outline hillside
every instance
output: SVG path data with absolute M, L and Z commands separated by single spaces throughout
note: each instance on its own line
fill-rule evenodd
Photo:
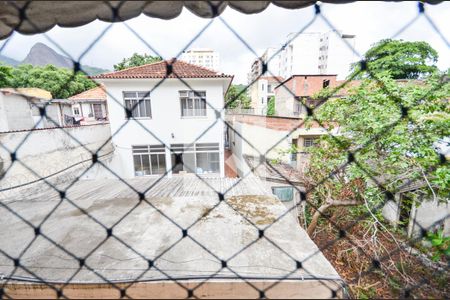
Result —
M 30 50 L 25 59 L 21 62 L 3 55 L 0 55 L 0 62 L 7 65 L 16 66 L 20 64 L 30 64 L 36 66 L 44 66 L 50 64 L 59 67 L 71 69 L 73 68 L 73 64 L 71 60 L 67 57 L 63 55 L 59 54 L 51 48 L 46 45 L 42 43 L 36 43 Z M 109 70 L 104 69 L 86 65 L 81 65 L 81 67 L 87 74 L 92 75 L 108 72 Z

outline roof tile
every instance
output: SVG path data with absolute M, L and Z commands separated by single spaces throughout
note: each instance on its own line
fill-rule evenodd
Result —
M 156 78 L 232 78 L 232 76 L 219 73 L 209 69 L 182 61 L 173 59 L 135 67 L 128 68 L 123 70 L 91 76 L 92 79 L 123 79 Z

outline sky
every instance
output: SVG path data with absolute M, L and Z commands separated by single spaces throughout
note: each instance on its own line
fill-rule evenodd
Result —
M 314 7 L 292 10 L 281 8 L 272 4 L 264 11 L 257 14 L 247 15 L 227 7 L 220 17 L 211 20 L 198 17 L 185 8 L 177 18 L 170 20 L 163 20 L 142 15 L 122 23 L 109 23 L 98 20 L 77 28 L 63 28 L 56 26 L 45 34 L 25 35 L 14 33 L 0 54 L 19 60 L 23 60 L 31 47 L 37 42 L 43 42 L 60 53 L 69 55 L 83 64 L 113 70 L 113 65 L 136 52 L 160 55 L 164 58 L 176 57 L 182 50 L 194 48 L 211 48 L 219 52 L 221 64 L 220 71 L 227 74 L 235 75 L 234 83 L 247 83 L 247 74 L 254 59 L 263 54 L 266 48 L 271 47 L 279 48 L 286 40 L 289 33 L 300 31 L 314 16 Z M 346 4 L 321 4 L 322 15 L 337 29 L 344 33 L 356 35 L 355 50 L 361 55 L 380 39 L 393 37 L 403 26 L 418 15 L 417 2 L 355 2 Z M 423 15 L 395 38 L 411 41 L 427 41 L 439 54 L 438 68 L 443 69 L 450 68 L 450 57 L 449 53 L 450 27 L 447 22 L 450 15 L 450 1 L 435 5 L 425 5 L 427 15 L 431 18 L 446 40 L 439 36 Z M 328 32 L 331 28 L 323 19 L 318 18 L 303 32 Z M 227 28 L 226 23 L 248 44 L 249 48 Z M 195 41 L 191 40 L 205 27 L 204 31 Z M 137 32 L 136 36 L 129 28 Z M 0 41 L 1 47 L 6 41 Z M 89 51 L 83 53 L 91 45 Z

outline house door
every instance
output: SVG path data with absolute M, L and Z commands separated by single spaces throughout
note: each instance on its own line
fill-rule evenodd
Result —
M 104 117 L 103 116 L 101 104 L 93 104 L 94 116 L 97 119 Z

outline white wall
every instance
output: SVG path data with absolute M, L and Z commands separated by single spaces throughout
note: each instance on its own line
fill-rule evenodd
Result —
M 239 159 L 236 163 L 238 170 L 245 170 L 245 168 L 243 156 L 246 155 L 258 157 L 260 152 L 263 156 L 268 150 L 268 153 L 264 156 L 268 159 L 281 159 L 283 162 L 290 163 L 290 154 L 285 154 L 281 155 L 280 151 L 288 150 L 291 146 L 291 142 L 294 137 L 295 131 L 292 135 L 287 131 L 271 129 L 239 122 L 233 122 L 233 129 L 237 132 L 230 133 L 230 144 L 234 155 Z M 274 147 L 277 142 L 278 144 Z
M 132 145 L 166 144 L 166 166 L 168 172 L 171 168 L 170 163 L 170 153 L 167 149 L 171 144 L 181 143 L 188 144 L 193 143 L 200 136 L 198 143 L 220 143 L 220 160 L 221 176 L 224 176 L 224 126 L 221 120 L 216 121 L 215 109 L 221 111 L 224 104 L 224 79 L 184 79 L 193 90 L 206 91 L 206 100 L 211 107 L 207 106 L 207 117 L 182 118 L 179 94 L 180 90 L 190 89 L 178 79 L 167 79 L 150 93 L 151 103 L 152 119 L 140 119 L 139 123 L 134 120 L 126 120 L 124 110 L 123 91 L 151 91 L 160 80 L 135 80 L 104 80 L 107 92 L 107 102 L 113 142 L 122 163 L 122 176 L 126 178 L 134 177 L 134 169 L 132 153 Z
M 108 124 L 104 125 L 98 125 L 74 127 L 61 129 L 48 129 L 18 132 L 0 133 L 0 159 L 4 165 L 4 171 L 8 170 L 4 177 L 0 181 L 0 189 L 6 188 L 29 182 L 55 173 L 84 160 L 90 160 L 92 156 L 89 150 L 96 152 L 104 143 L 105 147 L 98 154 L 103 155 L 113 151 L 112 144 L 107 142 L 110 136 L 110 129 Z M 62 174 L 56 176 L 50 180 L 56 180 L 63 181 L 69 178 L 74 178 L 80 175 L 82 171 L 91 165 L 91 160 Z M 12 163 L 10 153 L 15 151 L 19 161 Z M 27 167 L 26 167 L 19 162 L 23 162 Z M 31 168 L 33 172 L 26 168 Z
M 26 98 L 22 96 L 14 94 L 9 95 L 5 95 L 2 93 L 0 93 L 0 97 L 1 101 L 0 109 L 2 112 L 0 115 L 4 121 L 1 123 L 0 132 L 4 132 L 8 131 L 29 129 L 34 126 L 34 122 L 32 117 L 30 104 Z
M 318 74 L 319 43 L 320 33 L 303 33 L 299 35 L 286 46 L 285 50 L 281 51 L 280 62 L 280 74 L 284 79 L 296 74 Z M 292 34 L 288 35 L 288 39 L 292 38 Z

